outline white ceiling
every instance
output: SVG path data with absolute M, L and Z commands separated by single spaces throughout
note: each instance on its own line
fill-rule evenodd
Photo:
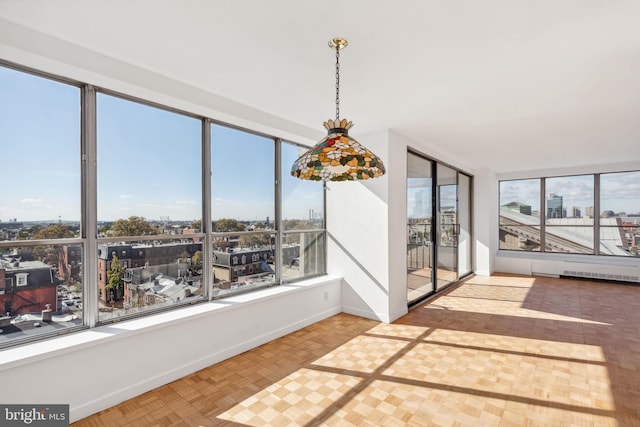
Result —
M 395 1 L 349 0 L 330 2 L 295 0 L 0 0 L 0 22 L 17 24 L 135 66 L 320 131 L 322 121 L 334 116 L 334 54 L 326 45 L 333 36 L 348 38 L 349 47 L 341 53 L 341 114 L 356 124 L 353 135 L 390 128 L 413 140 L 422 141 L 477 168 L 486 168 L 501 172 L 637 161 L 640 168 L 640 0 L 399 0 Z M 12 40 L 9 30 L 4 31 L 0 43 L 24 45 L 30 41 Z

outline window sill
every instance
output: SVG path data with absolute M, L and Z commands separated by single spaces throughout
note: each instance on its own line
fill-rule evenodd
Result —
M 328 275 L 297 282 L 284 284 L 247 293 L 232 296 L 222 299 L 201 303 L 156 314 L 92 328 L 81 331 L 20 346 L 0 351 L 0 371 L 31 363 L 36 361 L 58 356 L 81 349 L 135 335 L 185 322 L 190 322 L 214 313 L 233 310 L 235 306 L 245 306 L 252 304 L 282 297 L 282 296 L 341 281 L 341 277 Z

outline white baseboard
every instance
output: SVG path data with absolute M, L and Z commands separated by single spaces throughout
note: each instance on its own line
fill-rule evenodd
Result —
M 368 310 L 365 310 L 361 308 L 357 307 L 343 306 L 341 310 L 345 313 L 350 314 L 361 317 L 386 323 L 390 323 L 390 319 L 388 315 L 385 315 Z
M 291 333 L 341 312 L 340 307 L 336 307 L 327 310 L 272 331 L 252 338 L 234 346 L 189 362 L 134 384 L 128 384 L 124 387 L 81 405 L 77 405 L 70 409 L 70 421 L 74 422 L 105 409 L 109 408 L 122 402 L 210 366 Z

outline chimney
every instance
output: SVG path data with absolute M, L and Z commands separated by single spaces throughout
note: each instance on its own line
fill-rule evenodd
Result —
M 41 314 L 42 316 L 42 321 L 47 323 L 51 323 L 52 319 L 52 313 L 51 306 L 50 304 L 46 304 L 46 309 L 42 310 Z
M 6 281 L 6 277 L 5 270 L 4 268 L 0 268 L 0 289 L 4 290 L 5 285 Z

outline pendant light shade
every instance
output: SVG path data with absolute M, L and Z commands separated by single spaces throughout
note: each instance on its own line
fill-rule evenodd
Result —
M 293 176 L 303 179 L 321 181 L 345 181 L 375 178 L 384 174 L 385 170 L 383 163 L 377 156 L 354 139 L 348 135 L 348 131 L 354 124 L 344 119 L 338 122 L 331 120 L 323 123 L 329 134 L 315 146 L 306 152 L 294 162 L 291 172 Z
M 292 166 L 291 174 L 296 177 L 307 180 L 324 181 L 345 181 L 364 180 L 381 176 L 386 172 L 383 163 L 378 157 L 348 134 L 349 130 L 354 124 L 346 119 L 339 119 L 339 53 L 341 49 L 347 46 L 347 40 L 335 38 L 329 42 L 329 46 L 336 49 L 336 119 L 327 121 L 322 124 L 328 132 L 327 136 L 297 159 Z

